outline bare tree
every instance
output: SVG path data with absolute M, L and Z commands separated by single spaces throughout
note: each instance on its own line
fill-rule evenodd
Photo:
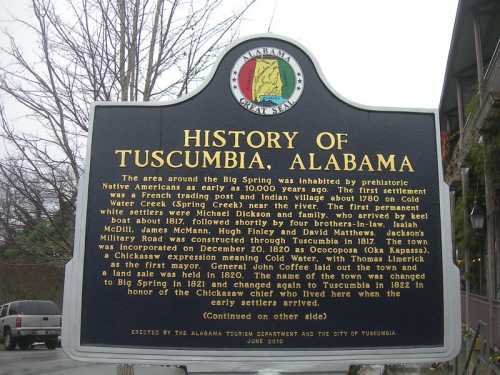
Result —
M 6 156 L 0 162 L 0 241 L 1 245 L 0 249 L 4 254 L 8 249 L 15 253 L 18 260 L 35 258 L 46 262 L 50 261 L 59 265 L 63 264 L 70 254 L 69 250 L 71 246 L 76 193 L 73 187 L 72 174 L 66 169 L 66 173 L 61 173 L 65 168 L 56 164 L 42 148 L 37 149 L 35 141 L 27 136 L 20 136 L 14 135 L 8 126 L 2 109 L 0 106 L 0 121 L 6 137 L 12 139 L 14 147 L 17 151 L 15 156 Z M 27 152 L 28 146 L 33 150 Z M 32 159 L 33 154 L 38 157 Z
M 33 21 L 15 19 L 37 37 L 38 49 L 25 50 L 16 41 L 14 36 L 6 32 L 10 45 L 1 49 L 8 60 L 0 62 L 0 90 L 25 108 L 34 130 L 23 132 L 9 123 L 4 108 L 0 109 L 2 135 L 9 145 L 9 151 L 0 165 L 0 177 L 7 192 L 5 196 L 23 197 L 33 211 L 26 215 L 19 209 L 9 212 L 18 216 L 9 220 L 17 225 L 27 225 L 22 218 L 45 221 L 51 225 L 72 224 L 75 206 L 77 184 L 82 172 L 83 149 L 88 129 L 88 115 L 90 104 L 95 101 L 147 101 L 181 96 L 188 93 L 204 75 L 213 62 L 213 57 L 235 37 L 242 17 L 255 0 L 249 0 L 230 14 L 225 14 L 224 3 L 234 7 L 234 1 L 214 0 L 68 0 L 64 1 L 32 0 Z M 61 247 L 66 258 L 71 254 L 71 238 L 52 240 L 54 248 Z M 50 228 L 47 239 L 49 243 L 58 231 Z M 64 219 L 57 223 L 53 218 L 58 215 Z M 5 239 L 15 232 L 7 231 Z

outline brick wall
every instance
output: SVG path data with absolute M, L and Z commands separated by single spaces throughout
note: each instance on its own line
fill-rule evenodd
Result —
M 62 301 L 64 278 L 64 270 L 48 265 L 16 265 L 0 263 L 0 304 L 14 300 L 33 299 L 41 299 L 52 300 L 62 307 Z

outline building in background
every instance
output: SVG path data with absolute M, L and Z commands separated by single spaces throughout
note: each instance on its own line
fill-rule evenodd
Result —
M 465 326 L 475 330 L 481 320 L 481 335 L 485 340 L 489 349 L 500 348 L 500 130 L 500 0 L 460 0 L 458 7 L 439 110 L 440 118 L 443 161 L 445 180 L 451 186 L 453 237 L 456 260 L 462 271 L 462 318 Z

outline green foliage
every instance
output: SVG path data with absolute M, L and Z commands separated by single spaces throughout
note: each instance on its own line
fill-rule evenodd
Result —
M 478 143 L 471 144 L 471 146 L 467 155 L 465 159 L 467 164 L 470 168 L 470 170 L 474 175 L 475 179 L 484 180 L 484 151 L 483 146 Z
M 466 247 L 465 237 L 466 239 L 464 224 L 464 214 L 463 216 L 464 208 L 464 201 L 462 195 L 455 200 L 455 204 L 453 212 L 453 217 L 452 217 L 454 233 L 455 242 L 455 246 L 462 251 L 465 251 Z
M 482 232 L 474 231 L 471 229 L 469 221 L 465 222 L 465 207 L 467 207 L 467 221 L 469 217 L 468 213 L 474 202 L 474 193 L 470 192 L 464 202 L 463 196 L 459 196 L 456 200 L 452 220 L 455 239 L 455 245 L 461 252 L 469 251 L 473 254 L 477 254 L 481 252 L 485 245 L 485 239 Z
M 469 100 L 466 104 L 464 110 L 466 117 L 472 116 L 470 117 L 475 117 L 479 109 L 479 94 L 476 92 L 475 94 L 471 96 Z
M 496 365 L 500 365 L 500 353 L 495 353 L 489 357 L 489 359 L 490 363 Z
M 485 134 L 485 137 L 487 137 L 487 141 L 485 147 L 485 159 L 484 161 L 489 169 L 496 172 L 493 178 L 493 183 L 496 189 L 500 189 L 500 175 L 498 166 L 500 165 L 500 132 L 496 126 L 491 132 Z
M 451 133 L 446 140 L 445 149 L 445 162 L 447 163 L 450 161 L 456 147 L 459 141 L 460 135 L 459 131 L 454 131 L 456 132 Z
M 0 251 L 0 258 L 7 259 L 13 262 L 21 262 L 34 263 L 52 261 L 64 263 L 70 256 L 65 250 L 67 242 L 70 241 L 73 234 L 73 227 L 56 218 L 55 220 L 51 220 L 45 219 L 30 227 L 26 227 L 19 231 L 13 241 L 5 245 Z
M 4 264 L 0 263 L 0 273 L 2 276 L 2 281 L 0 284 L 0 304 L 13 300 L 30 299 L 47 299 L 55 301 L 56 303 L 61 301 L 63 292 L 64 276 L 64 272 L 62 268 L 58 267 L 54 267 L 46 264 L 42 265 L 24 265 Z
M 20 250 L 16 248 L 8 247 L 3 252 L 3 256 L 8 259 L 15 258 L 16 258 L 19 256 L 20 252 Z

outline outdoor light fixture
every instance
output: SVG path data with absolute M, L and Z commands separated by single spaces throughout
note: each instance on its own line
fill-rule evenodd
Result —
M 475 202 L 473 207 L 470 213 L 470 219 L 472 227 L 474 230 L 478 230 L 482 229 L 484 225 L 485 217 L 483 209 Z

